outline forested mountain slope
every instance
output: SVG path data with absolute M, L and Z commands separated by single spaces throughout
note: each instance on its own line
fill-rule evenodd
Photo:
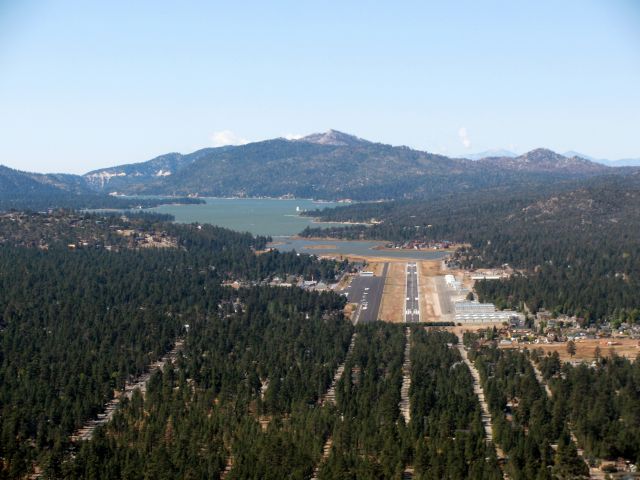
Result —
M 64 176 L 60 179 L 54 175 L 50 176 L 23 172 L 0 165 L 0 200 L 8 199 L 22 196 L 55 195 L 61 196 L 70 193 L 89 193 L 88 187 L 83 186 L 81 181 L 79 187 L 76 191 L 76 181 L 70 181 L 65 186 L 65 182 L 59 180 L 65 180 L 72 176 Z
M 85 207 L 121 207 L 132 200 L 117 199 L 104 194 L 138 194 L 168 196 L 268 197 L 289 196 L 332 200 L 348 198 L 358 200 L 402 199 L 436 199 L 444 195 L 472 193 L 476 190 L 521 188 L 562 183 L 566 181 L 611 173 L 628 174 L 630 169 L 615 169 L 577 157 L 566 157 L 546 149 L 537 149 L 517 157 L 492 157 L 476 161 L 460 158 L 453 158 L 405 147 L 372 142 L 334 130 L 294 140 L 280 138 L 241 145 L 202 149 L 189 154 L 169 153 L 144 162 L 94 170 L 82 176 L 55 174 L 33 174 L 0 167 L 0 209 L 16 208 Z M 137 201 L 145 206 L 159 200 L 147 199 Z
M 549 172 L 573 174 L 597 174 L 606 172 L 610 170 L 607 166 L 576 156 L 569 157 L 559 154 L 547 149 L 539 148 L 515 157 L 508 156 L 498 157 L 487 157 L 479 160 L 478 163 L 522 172 Z
M 149 161 L 109 168 L 101 169 L 89 172 L 82 177 L 88 185 L 95 189 L 101 190 L 107 187 L 109 191 L 127 190 L 131 185 L 135 185 L 146 182 L 154 181 L 160 178 L 174 174 L 178 170 L 198 159 L 211 153 L 215 149 L 211 148 L 207 148 L 185 155 L 178 153 L 170 153 L 159 156 Z
M 583 159 L 564 157 L 548 150 L 539 149 L 514 159 L 489 159 L 477 162 L 465 159 L 457 159 L 404 147 L 371 142 L 351 135 L 331 130 L 325 133 L 313 134 L 298 140 L 273 139 L 240 146 L 204 149 L 187 155 L 169 154 L 143 163 L 98 170 L 85 175 L 86 182 L 100 191 L 172 195 L 235 196 L 272 196 L 292 195 L 298 197 L 325 199 L 350 198 L 360 200 L 418 198 L 434 198 L 454 192 L 466 192 L 478 189 L 547 183 L 605 173 L 610 168 Z
M 52 208 L 130 208 L 155 206 L 167 201 L 160 199 L 133 199 L 119 198 L 95 191 L 87 183 L 84 177 L 65 174 L 42 174 L 19 171 L 0 165 L 0 211 L 15 209 L 44 210 Z M 198 203 L 199 199 L 179 198 L 170 200 L 175 203 Z
M 298 197 L 329 198 L 370 198 L 403 196 L 405 188 L 417 188 L 413 178 L 428 171 L 435 175 L 463 172 L 464 162 L 399 147 L 363 142 L 348 145 L 276 139 L 235 147 L 202 150 L 186 157 L 190 160 L 169 175 L 150 178 L 142 176 L 127 180 L 129 184 L 125 188 L 122 173 L 126 173 L 126 169 L 109 169 L 117 176 L 112 179 L 113 183 L 105 183 L 104 189 L 119 189 L 128 193 L 175 194 L 194 194 L 214 196 L 278 196 L 290 194 Z

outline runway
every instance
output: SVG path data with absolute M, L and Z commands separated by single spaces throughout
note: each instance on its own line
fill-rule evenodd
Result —
M 407 263 L 406 272 L 406 288 L 405 311 L 405 323 L 418 323 L 420 320 L 418 278 L 418 271 L 416 263 Z
M 373 276 L 369 277 L 363 276 L 356 276 L 351 282 L 350 286 L 340 292 L 346 295 L 349 302 L 359 304 L 353 317 L 353 324 L 373 322 L 378 320 L 379 311 L 386 277 L 389 264 L 385 262 L 381 276 Z

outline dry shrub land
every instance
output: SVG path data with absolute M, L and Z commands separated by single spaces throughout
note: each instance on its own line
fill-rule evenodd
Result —
M 513 348 L 535 350 L 540 349 L 546 354 L 551 354 L 557 352 L 561 360 L 567 362 L 579 362 L 583 361 L 590 362 L 597 358 L 596 351 L 599 347 L 599 357 L 610 357 L 614 355 L 628 358 L 632 360 L 636 358 L 640 353 L 639 340 L 627 338 L 607 338 L 605 339 L 588 339 L 580 340 L 575 342 L 576 352 L 572 357 L 568 351 L 566 342 L 544 344 L 516 345 L 504 345 L 500 348 Z
M 383 320 L 395 323 L 399 323 L 404 322 L 404 309 L 406 281 L 406 263 L 395 262 L 397 263 L 390 263 L 387 273 L 380 310 L 379 317 Z

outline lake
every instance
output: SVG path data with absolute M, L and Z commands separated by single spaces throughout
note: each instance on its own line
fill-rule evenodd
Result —
M 309 217 L 300 216 L 298 210 L 313 210 L 318 208 L 338 206 L 338 203 L 318 202 L 306 199 L 247 199 L 203 198 L 206 204 L 184 205 L 164 205 L 148 210 L 173 215 L 177 223 L 191 223 L 196 222 L 213 224 L 238 231 L 249 232 L 255 235 L 282 236 L 289 236 L 297 234 L 308 226 L 318 226 L 322 224 L 314 224 L 313 219 Z
M 404 250 L 373 250 L 384 242 L 378 241 L 343 241 L 330 239 L 322 240 L 311 240 L 293 237 L 308 226 L 323 226 L 340 225 L 333 223 L 314 223 L 312 218 L 299 215 L 300 211 L 337 206 L 339 203 L 319 202 L 306 199 L 244 199 L 204 198 L 206 204 L 184 205 L 163 205 L 149 210 L 155 212 L 173 215 L 177 223 L 208 223 L 238 231 L 249 232 L 255 235 L 273 236 L 273 247 L 283 251 L 295 250 L 299 252 L 320 255 L 341 255 L 376 256 L 391 258 L 421 259 L 425 260 L 444 258 L 448 252 Z

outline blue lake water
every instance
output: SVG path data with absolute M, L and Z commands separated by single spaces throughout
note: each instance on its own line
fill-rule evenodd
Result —
M 337 203 L 322 203 L 304 199 L 246 199 L 204 198 L 206 204 L 186 205 L 163 205 L 149 210 L 173 215 L 178 223 L 192 223 L 196 222 L 213 224 L 238 231 L 249 232 L 255 235 L 282 236 L 289 236 L 297 234 L 309 225 L 315 225 L 312 218 L 299 215 L 299 210 L 314 210 L 320 208 L 337 206 Z
M 406 250 L 374 250 L 374 247 L 381 245 L 380 241 L 343 241 L 330 239 L 318 240 L 311 240 L 293 237 L 308 226 L 329 226 L 338 224 L 325 223 L 321 224 L 314 223 L 312 218 L 299 215 L 300 211 L 337 206 L 338 203 L 323 202 L 301 199 L 243 199 L 205 198 L 205 204 L 195 205 L 164 205 L 149 210 L 173 215 L 178 223 L 207 223 L 253 234 L 271 236 L 274 240 L 273 247 L 283 251 L 295 250 L 301 253 L 320 255 L 353 255 L 416 259 L 438 259 L 446 256 L 448 252 L 441 252 Z

